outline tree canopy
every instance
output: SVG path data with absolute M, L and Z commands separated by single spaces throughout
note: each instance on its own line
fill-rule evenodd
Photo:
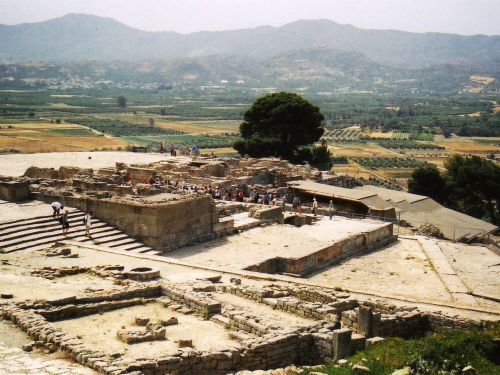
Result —
M 441 203 L 446 198 L 446 181 L 439 171 L 436 165 L 428 163 L 424 163 L 423 165 L 415 169 L 410 180 L 408 182 L 408 187 L 409 191 L 418 194 L 427 196 L 432 198 Z
M 303 154 L 298 147 L 312 144 L 320 139 L 324 132 L 322 125 L 324 118 L 319 108 L 295 93 L 280 92 L 267 95 L 256 100 L 251 107 L 244 115 L 244 121 L 240 126 L 240 133 L 242 138 L 235 143 L 234 147 L 242 155 L 247 154 L 253 157 L 273 156 L 282 157 L 294 161 L 303 161 Z
M 500 167 L 493 162 L 476 156 L 466 157 L 459 155 L 454 155 L 445 162 L 445 173 L 440 173 L 437 167 L 425 164 L 415 170 L 409 183 L 409 191 L 413 193 L 427 195 L 448 207 L 463 212 L 472 216 L 490 221 L 496 224 L 500 223 Z
M 127 98 L 123 96 L 118 96 L 117 99 L 118 106 L 121 108 L 125 108 L 127 104 Z

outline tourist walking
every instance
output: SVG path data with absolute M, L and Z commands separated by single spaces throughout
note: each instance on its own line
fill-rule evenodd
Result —
M 300 201 L 298 197 L 294 197 L 292 203 L 293 212 L 296 213 L 300 213 L 300 208 L 299 210 L 300 205 Z
M 60 213 L 63 208 L 64 210 L 64 206 L 59 202 L 56 201 L 52 203 L 51 202 L 51 206 L 53 210 L 53 217 L 55 218 L 60 216 Z
M 68 210 L 65 210 L 63 214 L 60 219 L 60 220 L 62 227 L 63 235 L 66 236 L 68 231 L 70 227 L 68 214 L 69 214 Z
M 317 213 L 318 203 L 315 197 L 313 199 L 312 208 L 312 212 L 315 217 Z
M 334 209 L 333 200 L 330 200 L 329 206 L 328 209 L 329 219 L 332 220 L 333 213 Z
M 85 236 L 90 237 L 91 237 L 90 233 L 91 225 L 92 225 L 91 223 L 92 217 L 91 219 L 91 214 L 90 212 L 86 212 L 86 213 L 83 220 L 85 227 Z

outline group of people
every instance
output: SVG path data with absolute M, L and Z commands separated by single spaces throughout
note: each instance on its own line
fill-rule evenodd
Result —
M 184 156 L 187 156 L 196 157 L 200 156 L 200 152 L 199 148 L 195 143 L 193 146 L 180 149 L 180 154 Z M 176 157 L 178 153 L 176 144 L 172 144 L 170 148 L 170 156 Z M 160 142 L 159 149 L 159 153 L 165 153 L 165 148 L 163 142 Z
M 50 204 L 53 210 L 53 217 L 59 220 L 62 227 L 62 234 L 66 237 L 70 228 L 69 211 L 59 202 L 56 201 Z M 85 229 L 85 236 L 91 237 L 90 231 L 92 224 L 92 219 L 91 212 L 87 211 L 84 216 L 82 220 L 82 224 L 84 225 Z
M 282 200 L 275 195 L 273 193 L 267 192 L 261 196 L 257 191 L 254 191 L 251 195 L 251 202 L 254 203 L 261 203 L 265 205 L 270 205 L 274 206 L 279 204 L 278 201 Z M 285 203 L 285 198 L 282 199 L 283 204 Z

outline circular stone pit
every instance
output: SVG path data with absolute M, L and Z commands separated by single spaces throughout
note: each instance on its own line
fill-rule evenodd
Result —
M 160 271 L 161 270 L 147 267 L 137 267 L 125 272 L 125 277 L 132 280 L 139 281 L 150 281 L 156 279 L 160 277 Z

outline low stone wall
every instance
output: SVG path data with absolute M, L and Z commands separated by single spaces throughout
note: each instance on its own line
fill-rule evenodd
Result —
M 76 337 L 65 332 L 52 323 L 48 322 L 45 318 L 31 310 L 23 310 L 19 308 L 10 306 L 2 311 L 2 315 L 5 319 L 9 319 L 35 340 L 44 344 L 51 343 L 64 352 L 71 358 L 82 364 L 91 368 L 103 374 L 110 375 L 117 375 L 123 373 L 124 367 L 116 366 L 113 358 L 105 353 L 94 350 L 86 345 Z
M 314 364 L 329 358 L 339 358 L 350 353 L 350 342 L 351 332 L 347 330 L 335 330 L 333 325 L 320 323 L 316 326 L 296 331 L 280 332 L 272 327 L 259 327 L 256 319 L 240 319 L 236 313 L 232 318 L 234 322 L 238 322 L 238 328 L 252 333 L 242 346 L 220 351 L 201 351 L 190 348 L 183 348 L 169 356 L 139 359 L 123 357 L 114 359 L 109 355 L 94 350 L 75 337 L 63 332 L 34 310 L 28 309 L 29 303 L 23 309 L 15 306 L 3 307 L 2 315 L 18 325 L 37 341 L 52 343 L 65 352 L 73 359 L 104 374 L 115 375 L 138 371 L 144 375 L 190 374 L 203 375 L 226 375 L 229 371 L 267 369 L 287 366 L 292 363 L 301 365 Z M 184 289 L 169 285 L 161 289 L 171 298 L 176 298 L 189 306 L 198 307 L 204 305 L 207 298 L 205 293 L 187 293 L 189 286 Z M 75 302 L 73 297 L 71 300 L 65 299 L 55 300 L 50 303 L 57 305 L 67 302 Z M 110 298 L 116 298 L 117 293 L 109 293 Z M 348 337 L 348 340 L 339 340 L 341 336 Z M 71 306 L 67 304 L 63 308 Z
M 93 174 L 93 170 L 90 168 L 84 168 L 68 166 L 61 166 L 59 169 L 34 167 L 32 166 L 27 169 L 24 174 L 25 177 L 35 178 L 52 179 L 69 179 L 79 174 Z
M 94 293 L 81 296 L 75 296 L 58 299 L 46 300 L 42 302 L 36 301 L 25 301 L 24 303 L 18 304 L 18 308 L 26 310 L 31 309 L 49 321 L 54 321 L 66 319 L 108 311 L 141 304 L 146 301 L 160 296 L 162 291 L 160 286 L 156 284 L 145 286 L 136 286 L 128 288 L 123 288 L 119 290 Z
M 234 311 L 224 311 L 223 316 L 227 318 L 227 322 L 225 325 L 226 328 L 231 329 L 235 329 L 239 330 L 258 336 L 263 336 L 267 334 L 270 328 L 261 323 L 259 319 L 243 312 L 239 310 Z
M 187 306 L 194 310 L 203 317 L 208 318 L 213 315 L 221 313 L 221 304 L 207 297 L 203 294 L 194 292 L 187 289 L 182 289 L 165 283 L 161 285 L 162 294 L 174 301 Z
M 249 216 L 260 220 L 264 222 L 277 222 L 283 224 L 284 220 L 283 210 L 281 206 L 267 207 L 269 206 L 254 206 L 256 207 L 251 207 Z
M 59 177 L 59 171 L 53 168 L 41 168 L 32 166 L 27 169 L 24 174 L 25 177 L 35 178 L 52 179 L 58 179 Z
M 393 225 L 389 223 L 378 228 L 365 232 L 349 236 L 335 242 L 329 246 L 314 252 L 298 258 L 284 258 L 280 257 L 272 258 L 260 263 L 246 268 L 246 270 L 257 272 L 270 273 L 287 273 L 301 276 L 305 276 L 347 258 L 363 253 L 368 252 L 393 242 L 396 238 L 393 234 Z
M 342 326 L 348 328 L 357 333 L 368 335 L 370 337 L 378 336 L 385 337 L 394 337 L 409 338 L 423 335 L 427 330 L 427 321 L 425 316 L 419 312 L 399 312 L 395 314 L 389 315 L 378 313 L 372 313 L 369 330 L 366 324 L 364 327 L 360 319 L 360 311 L 357 307 L 355 310 L 344 311 L 342 314 Z
M 341 298 L 336 298 L 332 296 L 328 298 L 330 302 L 326 303 L 316 302 L 308 302 L 300 297 L 305 293 L 304 289 L 283 287 L 272 285 L 259 289 L 249 286 L 233 285 L 220 287 L 223 292 L 234 294 L 244 298 L 257 301 L 268 305 L 276 309 L 288 312 L 295 315 L 314 320 L 323 320 L 335 324 L 339 321 L 342 311 L 353 309 L 358 306 L 358 301 L 345 294 L 340 294 Z M 273 289 L 273 287 L 278 288 L 280 289 Z
M 491 321 L 477 320 L 462 318 L 455 316 L 451 316 L 437 312 L 430 314 L 426 314 L 428 329 L 434 332 L 443 332 L 458 329 L 478 329 L 482 330 L 487 329 L 491 329 L 495 328 L 498 324 L 498 322 Z

